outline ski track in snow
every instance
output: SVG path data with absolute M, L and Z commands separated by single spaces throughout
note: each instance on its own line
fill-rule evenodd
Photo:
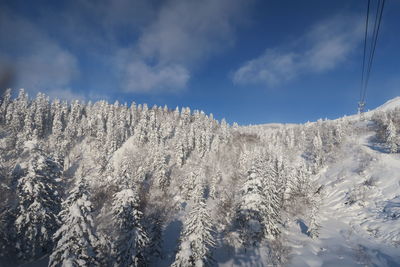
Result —
M 343 148 L 341 155 L 336 162 L 320 173 L 315 182 L 324 185 L 323 200 L 320 207 L 320 236 L 314 240 L 302 233 L 299 224 L 292 223 L 287 233 L 287 237 L 292 246 L 290 266 L 400 266 L 400 218 L 394 219 L 384 212 L 386 207 L 399 207 L 400 189 L 400 158 L 398 154 L 383 154 L 381 149 L 369 141 L 374 134 L 364 123 L 364 135 L 350 138 Z M 353 204 L 345 204 L 352 193 L 356 200 Z M 397 247 L 393 246 L 396 241 Z

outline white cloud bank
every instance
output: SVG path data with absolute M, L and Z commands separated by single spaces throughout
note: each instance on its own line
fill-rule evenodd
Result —
M 156 92 L 163 91 L 176 92 L 185 88 L 191 76 L 191 72 L 200 65 L 211 55 L 234 43 L 234 29 L 249 1 L 239 0 L 207 0 L 203 1 L 191 0 L 173 0 L 167 2 L 160 8 L 154 21 L 143 28 L 142 33 L 138 40 L 137 45 L 130 52 L 124 51 L 124 56 L 117 57 L 124 92 Z
M 240 85 L 253 84 L 262 84 L 273 87 L 307 73 L 321 73 L 333 69 L 345 61 L 350 54 L 357 48 L 363 35 L 363 22 L 361 18 L 357 16 L 337 16 L 313 26 L 310 31 L 302 36 L 294 42 L 296 45 L 290 49 L 278 48 L 268 49 L 260 56 L 245 63 L 233 73 L 233 82 Z
M 33 18 L 22 15 L 5 4 L 0 4 L 0 48 L 0 64 L 12 64 L 13 69 L 17 70 L 16 86 L 49 92 L 51 90 L 67 90 L 72 87 L 76 78 L 87 76 L 84 81 L 94 81 L 87 90 L 94 91 L 98 87 L 104 88 L 102 81 L 116 86 L 108 90 L 145 93 L 178 92 L 184 89 L 195 71 L 211 56 L 234 44 L 236 25 L 241 22 L 252 0 L 169 0 L 165 1 L 151 0 L 104 0 L 94 1 L 78 0 L 64 4 L 61 10 L 50 5 L 43 8 L 37 7 L 38 16 Z M 90 64 L 99 64 L 99 68 L 87 69 Z
M 124 92 L 139 92 L 143 93 L 150 92 L 157 92 L 161 91 L 166 92 L 175 92 L 185 87 L 190 77 L 189 71 L 183 67 L 179 65 L 150 66 L 142 61 L 135 61 L 131 62 L 126 62 L 121 69 L 122 71 L 122 82 L 121 87 Z
M 67 50 L 61 47 L 58 43 L 53 40 L 38 27 L 25 19 L 12 13 L 5 9 L 0 14 L 0 34 L 3 38 L 0 41 L 0 45 L 3 49 L 0 53 L 0 64 L 12 68 L 15 72 L 16 81 L 15 88 L 28 88 L 32 92 L 56 90 L 55 88 L 63 92 L 69 92 L 68 86 L 79 74 L 78 60 L 74 55 Z M 18 52 L 16 55 L 15 50 L 16 48 Z

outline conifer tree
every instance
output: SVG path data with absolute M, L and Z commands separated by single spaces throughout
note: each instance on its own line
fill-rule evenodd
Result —
M 22 134 L 24 140 L 22 141 L 27 141 L 32 139 L 34 136 L 35 123 L 34 122 L 34 117 L 36 110 L 36 103 L 32 101 L 27 109 L 26 114 L 24 121 L 24 126 Z
M 310 203 L 310 216 L 308 230 L 308 235 L 312 238 L 317 238 L 319 235 L 320 226 L 318 220 L 318 211 L 319 211 L 318 207 L 318 203 L 316 197 L 317 196 L 311 196 Z
M 389 148 L 390 153 L 397 153 L 398 149 L 397 139 L 397 135 L 396 128 L 392 120 L 389 120 L 389 123 L 386 129 L 386 142 Z
M 276 185 L 278 170 L 274 169 L 274 165 L 267 170 L 268 163 L 262 155 L 261 155 L 256 158 L 251 167 L 243 184 L 241 191 L 241 200 L 238 207 L 236 220 L 238 225 L 241 238 L 244 245 L 256 245 L 264 238 L 274 239 L 278 236 L 280 232 L 278 228 L 281 204 L 279 194 Z M 277 162 L 273 161 L 271 162 L 275 164 Z
M 266 208 L 268 204 L 266 201 L 264 187 L 265 189 L 265 182 L 258 166 L 254 163 L 247 175 L 240 192 L 241 196 L 241 200 L 238 207 L 236 220 L 239 228 L 240 236 L 244 245 L 256 245 L 264 236 L 263 228 L 264 228 L 263 224 L 264 218 L 267 214 Z
M 60 210 L 60 203 L 61 201 L 58 180 L 61 175 L 61 166 L 53 160 L 45 156 L 42 151 L 36 148 L 34 143 L 30 141 L 29 146 L 26 150 L 30 150 L 30 158 L 25 175 L 18 180 L 17 190 L 18 200 L 18 205 L 16 211 L 16 218 L 15 222 L 17 243 L 16 245 L 19 258 L 26 260 L 37 258 L 51 251 L 52 247 L 52 236 L 57 229 L 59 222 L 57 217 Z M 28 151 L 23 152 L 28 154 Z
M 15 247 L 13 246 L 15 243 L 15 234 L 12 230 L 11 232 L 10 229 L 13 229 L 15 218 L 15 213 L 11 208 L 7 207 L 8 208 L 2 208 L 2 210 L 0 214 L 0 262 L 2 258 L 9 257 L 9 256 L 14 254 L 15 252 Z
M 49 99 L 44 94 L 40 93 L 39 92 L 35 100 L 36 106 L 36 108 L 34 116 L 35 129 L 36 137 L 41 138 L 43 138 L 48 132 L 48 127 L 51 125 L 49 115 Z
M 118 141 L 117 138 L 116 119 L 116 115 L 115 106 L 110 106 L 110 111 L 109 109 L 106 125 L 107 132 L 106 137 L 106 150 L 108 154 L 110 154 L 116 150 Z
M 113 253 L 115 256 L 117 266 L 142 266 L 146 265 L 145 251 L 149 242 L 148 237 L 142 225 L 142 219 L 143 215 L 139 208 L 139 200 L 137 194 L 131 189 L 124 189 L 114 195 L 112 210 L 113 216 L 113 221 L 116 227 L 117 238 Z
M 265 173 L 265 182 L 264 193 L 266 205 L 265 209 L 266 213 L 263 218 L 264 236 L 273 239 L 277 237 L 280 233 L 278 226 L 280 222 L 280 211 L 282 207 L 284 199 L 284 193 L 286 189 L 287 184 L 286 180 L 287 178 L 284 172 L 283 162 L 279 159 L 275 159 L 266 164 L 270 166 L 270 170 Z
M 165 188 L 169 186 L 170 182 L 168 167 L 166 162 L 166 158 L 162 149 L 157 149 L 155 153 L 154 169 L 153 174 L 155 177 L 155 181 L 158 186 L 162 189 L 165 190 Z
M 53 112 L 53 119 L 52 128 L 51 133 L 52 131 L 52 137 L 54 141 L 54 145 L 58 155 L 62 155 L 63 153 L 62 154 L 63 133 L 64 129 L 65 117 L 64 111 L 59 100 L 55 100 L 52 106 Z
M 185 150 L 182 141 L 179 139 L 178 138 L 175 148 L 176 164 L 180 167 L 182 167 L 185 161 Z
M 182 196 L 183 196 L 185 200 L 188 200 L 193 199 L 196 187 L 200 182 L 200 175 L 199 170 L 193 170 L 184 178 L 183 182 L 180 187 Z
M 176 267 L 199 266 L 209 266 L 213 264 L 214 260 L 212 257 L 211 249 L 215 246 L 212 227 L 212 219 L 207 209 L 205 201 L 203 197 L 204 190 L 202 186 L 200 185 L 196 187 L 195 194 L 195 199 L 192 210 L 186 216 L 180 238 L 180 242 L 179 249 L 176 255 L 175 260 L 172 266 Z
M 11 100 L 11 90 L 10 88 L 5 91 L 5 93 L 1 96 L 0 101 L 0 124 L 2 124 L 6 123 L 6 117 L 8 105 L 10 104 Z
M 322 141 L 320 134 L 320 131 L 318 130 L 312 142 L 312 147 L 313 159 L 315 166 L 316 169 L 323 165 L 323 160 Z
M 25 118 L 25 113 L 28 106 L 28 99 L 24 89 L 21 89 L 18 96 L 16 100 L 14 100 L 13 105 L 14 107 L 12 113 L 12 118 L 10 122 L 10 125 L 15 134 L 19 134 L 23 127 L 23 123 Z
M 215 199 L 217 196 L 218 195 L 217 188 L 218 183 L 221 181 L 222 177 L 222 173 L 219 169 L 212 177 L 210 184 L 209 195 L 211 198 Z
M 146 231 L 148 234 L 149 243 L 146 254 L 154 258 L 155 257 L 161 258 L 163 257 L 162 252 L 163 232 L 162 234 L 163 229 L 163 225 L 165 218 L 163 212 L 166 212 L 160 208 L 153 207 L 152 214 L 149 215 L 144 225 L 146 225 L 147 230 Z
M 60 214 L 62 223 L 61 226 L 54 235 L 56 245 L 54 248 L 49 260 L 49 266 L 53 267 L 58 266 L 98 266 L 99 264 L 98 260 L 99 240 L 95 232 L 94 220 L 92 214 L 93 206 L 90 200 L 90 196 L 87 183 L 84 178 L 79 178 L 74 187 L 69 194 L 68 198 L 62 203 L 62 210 Z

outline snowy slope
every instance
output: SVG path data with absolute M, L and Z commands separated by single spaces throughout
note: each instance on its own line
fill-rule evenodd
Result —
M 375 109 L 375 110 L 386 111 L 394 109 L 400 107 L 400 97 L 398 96 L 388 101 L 384 104 Z
M 40 95 L 30 102 L 22 95 L 18 99 L 0 104 L 0 266 L 47 266 L 47 262 L 56 259 L 49 256 L 68 247 L 74 252 L 59 260 L 64 264 L 80 253 L 78 241 L 90 250 L 98 245 L 94 255 L 78 266 L 91 266 L 90 259 L 97 258 L 102 264 L 95 266 L 117 266 L 115 259 L 123 254 L 139 253 L 135 256 L 152 266 L 192 266 L 215 262 L 219 266 L 400 266 L 400 108 L 400 97 L 391 100 L 374 110 L 365 113 L 363 118 L 358 115 L 303 124 L 273 124 L 230 127 L 224 120 L 220 123 L 198 111 L 192 112 L 188 108 L 173 111 L 156 107 L 111 105 L 101 102 L 91 105 L 49 103 Z M 88 241 L 85 237 L 59 240 L 57 234 L 53 245 L 47 233 L 57 232 L 36 215 L 60 216 L 69 232 L 61 236 L 74 236 L 72 219 L 79 212 L 71 212 L 69 198 L 78 204 L 88 203 L 80 221 L 98 237 Z M 36 203 L 45 203 L 51 192 L 55 207 L 38 210 Z M 45 242 L 38 244 L 39 239 L 26 229 L 40 229 Z M 34 245 L 37 250 L 21 249 L 19 237 L 25 238 L 23 244 Z M 54 182 L 60 183 L 60 190 L 47 192 Z M 134 241 L 136 235 L 125 235 L 136 231 L 142 235 L 141 242 Z M 82 190 L 80 198 L 70 198 L 76 190 Z M 126 209 L 132 211 L 123 217 L 119 211 Z M 30 186 L 38 183 L 38 176 L 45 186 Z M 133 249 L 125 249 L 125 244 L 134 244 Z M 38 218 L 23 221 L 19 218 Z
M 382 105 L 372 110 L 370 110 L 364 113 L 364 117 L 368 119 L 372 117 L 371 116 L 377 112 L 382 111 L 388 111 L 393 110 L 397 108 L 400 108 L 400 96 L 399 96 L 387 101 Z M 360 117 L 359 116 L 358 114 L 354 114 L 356 115 L 347 116 L 346 119 L 349 120 L 356 120 Z
M 371 126 L 367 122 L 359 125 L 359 132 L 347 140 L 340 152 L 335 163 L 326 167 L 316 178 L 316 182 L 324 187 L 323 198 L 320 208 L 320 235 L 318 239 L 312 239 L 302 233 L 301 228 L 294 218 L 287 233 L 289 242 L 292 248 L 291 266 L 354 266 L 358 265 L 371 266 L 400 266 L 400 154 L 389 154 L 383 153 L 380 147 L 370 141 L 375 132 L 370 130 Z M 399 103 L 399 97 L 396 101 L 388 103 L 381 108 L 391 108 Z
M 307 233 L 307 219 L 300 216 L 291 219 L 286 223 L 284 234 L 285 246 L 289 247 L 289 266 L 400 266 L 400 154 L 388 154 L 386 149 L 380 144 L 375 143 L 376 130 L 370 119 L 376 112 L 393 110 L 400 107 L 400 97 L 396 97 L 374 110 L 365 113 L 365 121 L 359 122 L 361 116 L 357 115 L 340 118 L 334 122 L 345 121 L 354 125 L 356 130 L 345 142 L 335 156 L 314 178 L 317 185 L 323 187 L 318 220 L 320 226 L 319 237 L 312 239 Z M 251 250 L 236 250 L 234 258 L 224 259 L 229 252 L 229 248 L 222 248 L 218 250 L 217 257 L 220 266 L 268 266 L 268 250 L 265 246 Z M 249 126 L 245 129 L 271 132 L 294 125 L 276 124 L 267 124 Z

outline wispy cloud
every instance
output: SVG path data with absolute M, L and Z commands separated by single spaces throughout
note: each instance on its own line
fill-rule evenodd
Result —
M 181 65 L 171 64 L 159 66 L 151 66 L 142 61 L 138 60 L 139 61 L 124 61 L 118 68 L 120 72 L 121 90 L 125 92 L 156 93 L 161 91 L 164 92 L 178 92 L 185 87 L 190 77 L 189 71 Z
M 80 77 L 90 86 L 87 90 L 113 85 L 109 90 L 140 93 L 179 92 L 185 88 L 196 70 L 211 56 L 231 46 L 235 39 L 235 28 L 242 20 L 251 0 L 169 0 L 165 1 L 151 0 L 102 0 L 96 1 L 79 0 L 72 2 L 64 2 L 61 9 L 58 4 L 32 5 L 34 16 L 19 14 L 17 9 L 13 9 L 11 5 L 1 4 L 0 33 L 2 37 L 0 41 L 0 60 L 13 64 L 17 72 L 17 86 L 47 90 L 54 88 L 71 88 L 75 78 Z M 10 51 L 4 51 L 4 47 L 8 47 Z
M 165 91 L 176 92 L 185 88 L 193 70 L 201 64 L 211 55 L 233 44 L 236 24 L 248 3 L 241 0 L 207 0 L 203 1 L 187 0 L 174 0 L 168 2 L 159 9 L 155 21 L 144 27 L 136 45 L 131 52 L 131 60 L 119 60 L 123 70 L 122 75 L 123 87 L 125 91 L 140 92 Z
M 315 25 L 306 33 L 295 41 L 293 46 L 289 47 L 284 45 L 276 48 L 269 48 L 260 56 L 245 63 L 233 73 L 233 78 L 234 84 L 262 84 L 273 87 L 291 80 L 303 74 L 310 73 L 319 73 L 331 70 L 343 63 L 359 44 L 362 37 L 362 19 L 358 16 L 338 16 L 322 22 Z
M 3 10 L 0 16 L 0 36 L 2 36 L 0 43 L 2 50 L 0 53 L 0 64 L 7 66 L 15 70 L 16 82 L 14 87 L 21 88 L 28 88 L 32 91 L 47 90 L 58 88 L 62 89 L 67 87 L 79 74 L 78 59 L 71 53 L 62 47 L 43 32 L 40 28 L 21 17 Z

